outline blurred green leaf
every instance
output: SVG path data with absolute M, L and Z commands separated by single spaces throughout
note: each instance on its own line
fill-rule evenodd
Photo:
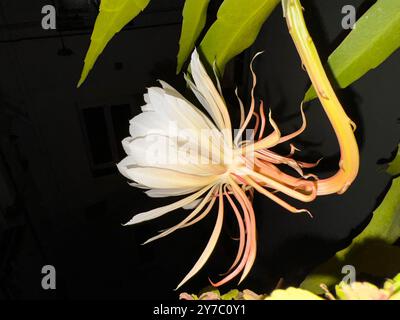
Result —
M 400 300 L 400 273 L 395 277 L 394 276 L 393 280 L 387 280 L 384 285 L 385 290 L 389 290 L 391 291 L 393 296 L 392 297 L 393 300 Z
M 273 10 L 280 2 L 280 0 L 225 0 L 222 4 L 217 14 L 217 19 L 207 32 L 200 45 L 200 49 L 211 67 L 215 59 L 217 68 L 221 74 L 223 73 L 226 63 L 231 59 L 252 45 L 256 38 L 263 24 L 267 19 Z
M 196 41 L 204 27 L 206 22 L 207 12 L 208 5 L 210 0 L 186 0 L 185 3 L 182 15 L 183 19 L 181 34 L 179 42 L 179 50 L 177 58 L 177 73 L 180 72 L 184 63 L 188 58 L 193 50 L 195 46 Z
M 306 290 L 301 289 L 292 287 L 288 287 L 290 288 L 284 290 L 282 289 L 274 290 L 269 297 L 265 298 L 265 300 L 323 300 L 322 298 Z
M 216 288 L 211 285 L 209 285 L 200 290 L 199 294 L 198 295 L 198 296 L 202 296 L 200 295 L 207 293 L 211 293 L 209 292 L 217 294 L 219 297 L 220 295 L 220 291 Z
M 396 157 L 395 158 L 389 165 L 387 172 L 392 175 L 395 176 L 400 174 L 400 144 L 399 146 Z
M 233 289 L 221 296 L 221 300 L 233 300 L 238 297 L 239 293 L 240 293 L 239 290 L 235 289 Z
M 357 270 L 362 273 L 382 278 L 392 277 L 398 273 L 400 269 L 400 247 L 382 243 L 369 241 L 364 245 L 360 246 L 350 254 L 349 254 L 347 259 L 351 261 L 354 266 L 356 266 Z
M 357 22 L 356 26 L 328 59 L 328 64 L 340 88 L 345 88 L 366 74 L 368 71 L 377 67 L 382 63 L 395 51 L 400 47 L 400 0 L 378 0 Z M 304 100 L 309 101 L 317 97 L 315 90 L 312 86 L 306 93 Z
M 320 287 L 321 283 L 331 286 L 339 281 L 345 275 L 341 273 L 343 265 L 354 265 L 357 271 L 380 276 L 393 276 L 387 273 L 396 273 L 400 267 L 400 248 L 391 245 L 400 237 L 400 177 L 393 180 L 392 185 L 379 207 L 374 211 L 372 219 L 364 231 L 354 238 L 351 245 L 344 249 L 336 253 L 336 255 L 323 264 L 316 268 L 301 284 L 301 288 L 311 291 L 318 294 L 324 292 Z
M 343 282 L 341 282 L 335 286 L 336 297 L 324 286 L 323 292 L 326 298 L 330 300 L 400 300 L 400 274 L 397 274 L 393 279 L 389 279 L 385 281 L 383 288 L 379 288 L 372 284 L 367 282 L 354 282 L 350 284 Z M 275 289 L 270 295 L 264 294 L 258 294 L 250 290 L 246 289 L 241 292 L 236 288 L 221 296 L 218 291 L 203 292 L 199 298 L 197 295 L 185 293 L 181 293 L 179 296 L 180 300 L 236 300 L 240 301 L 245 300 L 325 300 L 325 299 L 307 290 L 293 287 L 291 287 L 284 289 Z
M 81 77 L 78 83 L 78 88 L 84 82 L 90 71 L 93 67 L 97 59 L 113 36 L 117 33 L 143 10 L 144 10 L 150 1 L 151 0 L 102 0 L 100 6 L 100 10 L 95 23 L 91 38 L 91 42 L 84 61 L 84 65 Z
M 391 186 L 383 201 L 380 205 L 374 212 L 373 217 L 369 224 L 362 233 L 353 240 L 353 244 L 360 244 L 367 240 L 381 240 L 388 244 L 393 244 L 400 236 L 400 178 L 395 178 L 392 182 Z M 342 253 L 343 257 L 352 248 L 348 248 Z

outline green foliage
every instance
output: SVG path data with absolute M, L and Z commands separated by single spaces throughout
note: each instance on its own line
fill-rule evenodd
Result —
M 280 0 L 225 0 L 219 9 L 217 19 L 201 42 L 200 47 L 211 67 L 216 59 L 217 68 L 222 72 L 227 62 L 247 48 L 254 42 L 261 27 L 274 8 L 279 4 Z M 113 36 L 142 11 L 151 0 L 102 0 L 99 14 L 97 18 L 91 38 L 91 43 L 85 58 L 84 66 L 78 87 L 84 82 L 97 59 Z M 208 5 L 210 0 L 186 0 L 182 14 L 183 18 L 182 30 L 179 42 L 179 51 L 177 57 L 177 73 L 181 71 L 184 63 L 190 55 L 206 23 Z
M 400 283 L 398 282 L 399 278 L 398 276 L 394 279 L 386 282 L 383 289 L 380 289 L 374 285 L 366 282 L 356 282 L 351 284 L 341 283 L 335 287 L 336 296 L 340 300 L 398 300 L 397 291 L 396 289 Z
M 234 300 L 239 294 L 239 290 L 235 289 L 233 289 L 221 296 L 221 300 Z
M 400 2 L 396 0 L 380 0 L 357 22 L 357 26 L 329 58 L 328 63 L 340 87 L 344 88 L 361 77 L 371 69 L 376 67 L 389 57 L 400 45 Z M 219 9 L 216 20 L 207 32 L 199 47 L 210 67 L 216 61 L 217 68 L 222 74 L 227 62 L 253 44 L 262 26 L 273 10 L 281 0 L 225 0 Z M 113 36 L 142 11 L 149 4 L 150 0 L 102 0 L 99 14 L 97 18 L 91 38 L 91 43 L 85 58 L 84 66 L 78 87 L 84 82 L 97 59 Z M 177 60 L 177 73 L 181 70 L 184 63 L 190 55 L 205 25 L 209 0 L 186 0 L 183 11 L 183 21 Z M 310 88 L 306 94 L 305 101 L 311 100 L 316 97 L 314 89 Z
M 342 282 L 335 286 L 336 297 L 331 293 L 328 290 L 325 285 L 322 285 L 323 288 L 321 293 L 329 300 L 400 300 L 400 273 L 392 279 L 386 280 L 383 286 L 381 289 L 371 283 L 365 282 L 355 282 L 348 284 Z M 307 290 L 293 287 L 290 287 L 286 289 L 279 289 L 275 290 L 269 295 L 260 295 L 248 290 L 241 292 L 235 289 L 223 295 L 220 294 L 218 290 L 211 291 L 202 293 L 199 298 L 197 295 L 190 295 L 186 293 L 180 294 L 180 299 L 185 300 L 324 300 L 323 298 Z
M 389 165 L 387 171 L 390 174 L 394 176 L 396 176 L 400 174 L 400 146 L 399 146 L 396 157 L 395 158 Z
M 210 0 L 186 0 L 185 3 L 182 15 L 183 17 L 182 29 L 180 38 L 179 43 L 179 50 L 177 58 L 177 73 L 180 72 L 185 61 L 187 60 L 194 48 L 197 40 L 206 23 L 207 11 L 208 5 Z
M 199 295 L 184 293 L 180 293 L 180 299 L 183 300 L 263 300 L 267 295 L 259 295 L 250 290 L 245 289 L 242 292 L 236 289 L 231 290 L 223 295 L 216 289 L 210 289 L 210 291 L 202 290 Z
M 380 206 L 374 212 L 372 219 L 364 231 L 354 238 L 350 246 L 336 253 L 337 254 L 325 263 L 318 267 L 302 282 L 301 288 L 309 290 L 316 293 L 322 293 L 320 286 L 321 282 L 330 286 L 336 283 L 344 276 L 341 272 L 343 265 L 354 265 L 359 273 L 365 273 L 376 276 L 385 276 L 392 275 L 399 271 L 400 261 L 400 248 L 392 245 L 400 236 L 400 177 L 393 180 L 392 185 Z
M 235 289 L 231 290 L 225 294 L 221 295 L 220 291 L 211 286 L 209 286 L 200 291 L 199 295 L 194 294 L 190 294 L 184 293 L 180 294 L 180 298 L 186 300 L 237 300 L 240 294 L 239 290 Z
M 396 50 L 400 47 L 400 0 L 378 0 L 357 22 L 356 27 L 345 39 L 341 44 L 331 55 L 328 59 L 328 64 L 336 81 L 341 88 L 345 88 L 363 76 L 370 70 L 377 67 L 382 63 Z M 310 88 L 306 94 L 304 100 L 309 101 L 317 97 L 314 88 Z
M 278 289 L 272 292 L 270 296 L 269 296 L 264 300 L 323 300 L 322 298 L 306 290 L 301 289 L 297 288 L 290 287 L 284 290 L 280 289 Z
M 219 9 L 216 20 L 207 32 L 200 45 L 200 49 L 211 67 L 215 60 L 218 71 L 222 74 L 227 62 L 253 44 L 262 26 L 273 10 L 280 2 L 280 0 L 225 0 Z
M 113 36 L 117 33 L 146 7 L 151 0 L 102 0 L 99 13 L 97 17 L 91 38 L 91 42 L 85 58 L 83 70 L 78 85 L 78 87 L 84 82 L 90 71 L 93 67 L 97 59 Z

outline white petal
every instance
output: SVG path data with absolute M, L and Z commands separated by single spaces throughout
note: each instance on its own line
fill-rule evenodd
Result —
M 134 167 L 133 168 L 127 167 L 125 173 L 128 177 L 130 179 L 136 182 L 149 187 L 153 189 L 158 188 L 168 188 L 172 189 L 179 188 L 186 188 L 201 187 L 215 182 L 218 178 L 218 176 L 203 176 L 188 174 L 180 172 L 167 169 L 156 168 L 152 168 Z
M 125 224 L 125 226 L 139 223 L 157 218 L 167 213 L 175 210 L 184 206 L 189 203 L 190 203 L 200 197 L 214 185 L 209 185 L 195 193 L 185 198 L 173 203 L 166 206 L 161 207 L 145 212 L 135 215 L 130 221 Z
M 171 131 L 171 127 L 174 123 L 170 123 L 168 119 L 164 116 L 158 113 L 154 112 L 143 112 L 136 116 L 130 120 L 130 127 L 129 129 L 131 138 L 142 137 L 147 135 L 156 134 L 162 134 L 167 135 Z
M 215 128 L 214 126 L 210 127 L 209 122 L 205 121 L 204 117 L 201 112 L 192 105 L 178 93 L 174 90 L 171 90 L 169 86 L 166 90 L 156 87 L 152 87 L 148 89 L 149 99 L 154 110 L 165 118 L 177 123 L 179 128 L 184 129 L 194 129 L 192 130 L 210 129 Z
M 147 190 L 149 189 L 149 187 L 142 185 L 138 183 L 133 182 L 129 182 L 128 184 L 133 187 L 134 187 Z
M 151 104 L 146 104 L 141 107 L 142 112 L 147 112 L 154 111 L 153 106 L 152 108 Z
M 218 126 L 220 130 L 227 128 L 227 129 L 231 130 L 230 118 L 224 101 L 213 84 L 200 60 L 199 55 L 195 49 L 191 57 L 191 64 L 190 62 L 191 73 L 196 86 L 196 88 L 203 98 L 201 101 L 206 109 L 214 120 Z M 206 104 L 204 101 L 205 98 Z
M 196 200 L 184 206 L 183 205 L 183 209 L 188 210 L 194 209 L 195 208 L 200 204 L 203 199 L 204 198 L 200 198 Z
M 184 195 L 195 192 L 196 191 L 200 189 L 199 187 L 195 187 L 193 188 L 179 188 L 173 189 L 169 188 L 157 189 L 151 189 L 145 192 L 149 197 L 155 198 L 159 198 L 173 196 L 179 196 Z
M 164 89 L 166 94 L 185 101 L 187 104 L 186 109 L 190 109 L 187 111 L 190 112 L 190 116 L 197 124 L 199 121 L 202 123 L 201 128 L 217 129 L 214 124 L 201 110 L 194 106 L 187 100 L 176 90 L 166 82 L 159 80 L 160 83 Z M 200 119 L 196 116 L 198 115 L 201 117 Z M 204 120 L 205 124 L 202 124 Z
M 184 219 L 181 222 L 174 226 L 163 231 L 159 234 L 149 239 L 145 242 L 142 244 L 146 244 L 148 243 L 166 236 L 172 233 L 186 225 L 189 221 L 193 220 L 200 213 L 212 196 L 212 195 L 217 187 L 218 186 L 214 186 L 214 187 L 210 189 L 206 196 L 199 201 L 199 199 L 195 200 L 194 202 L 198 201 L 199 203 L 198 204 L 192 212 Z M 185 206 L 182 207 L 185 208 Z
M 212 253 L 217 243 L 222 227 L 224 214 L 224 210 L 222 194 L 222 190 L 220 187 L 219 196 L 219 208 L 217 220 L 214 228 L 206 247 L 198 260 L 193 267 L 189 272 L 179 284 L 175 290 L 176 290 L 180 287 L 197 273 L 205 264 Z
M 122 142 L 123 146 L 128 157 L 120 162 L 118 166 L 131 166 L 133 165 L 145 167 L 153 167 L 169 169 L 181 172 L 200 175 L 212 175 L 210 174 L 221 175 L 226 171 L 225 167 L 222 163 L 222 155 L 217 153 L 221 150 L 213 147 L 211 151 L 204 145 L 200 146 L 189 139 L 186 143 L 169 137 L 153 135 L 135 139 L 125 138 Z M 209 153 L 213 151 L 211 158 Z M 219 162 L 217 160 L 221 158 Z

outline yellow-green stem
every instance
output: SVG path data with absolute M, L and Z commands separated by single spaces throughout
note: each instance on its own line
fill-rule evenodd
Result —
M 354 124 L 347 115 L 339 101 L 326 74 L 315 46 L 305 24 L 303 13 L 303 9 L 299 0 L 282 0 L 284 13 L 291 36 L 295 44 L 304 66 L 317 92 L 320 101 L 334 129 L 340 147 L 341 155 L 339 165 L 339 169 L 335 175 L 326 179 L 322 179 L 318 181 L 318 195 L 324 195 L 334 193 L 344 193 L 356 177 L 359 169 L 359 151 L 353 130 Z

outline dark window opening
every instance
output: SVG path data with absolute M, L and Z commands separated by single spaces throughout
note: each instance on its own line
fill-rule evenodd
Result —
M 130 104 L 122 104 L 118 105 L 91 107 L 82 109 L 82 120 L 90 162 L 93 176 L 98 177 L 112 174 L 117 172 L 116 165 L 125 155 L 121 142 L 125 137 L 129 136 L 129 121 L 132 117 L 132 110 Z
M 121 141 L 129 135 L 129 123 L 127 119 L 129 120 L 132 116 L 130 105 L 126 104 L 122 105 L 113 106 L 110 108 L 111 112 L 111 116 L 113 123 L 115 138 L 118 142 L 117 147 L 118 158 L 121 159 L 126 156 L 122 146 Z

